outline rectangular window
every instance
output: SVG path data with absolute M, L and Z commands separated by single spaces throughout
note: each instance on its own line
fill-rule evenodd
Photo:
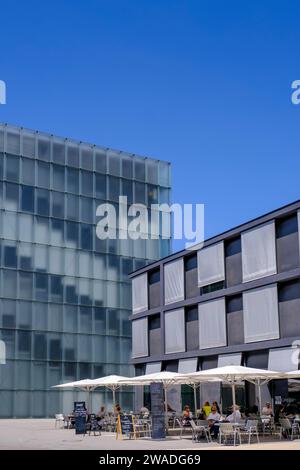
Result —
M 237 296 L 228 297 L 226 300 L 227 325 L 227 336 L 228 346 L 235 345 L 244 344 L 244 331 L 243 308 L 243 300 L 242 295 L 235 295 Z
M 187 351 L 193 351 L 199 349 L 199 336 L 198 313 L 198 306 L 193 306 L 191 307 L 186 307 L 185 312 L 185 316 L 186 338 L 186 347 Z
M 172 353 L 183 352 L 186 350 L 185 339 L 185 316 L 184 309 L 179 309 L 166 312 L 165 313 L 165 353 L 168 354 Z
M 280 321 L 280 333 L 282 338 L 295 337 L 300 336 L 300 323 L 299 319 L 300 305 L 300 280 L 298 279 L 296 280 L 282 283 L 278 284 L 279 315 Z
M 49 189 L 50 185 L 50 165 L 47 163 L 42 162 L 38 162 L 38 168 L 37 166 L 38 174 L 37 172 L 38 178 L 38 186 Z
M 19 182 L 19 165 L 20 159 L 19 157 L 7 154 L 6 157 L 6 179 L 13 182 Z
M 64 191 L 65 189 L 65 167 L 58 165 L 52 165 L 52 188 L 58 191 Z
M 277 257 L 277 261 L 278 271 L 283 272 L 291 270 L 297 268 L 299 265 L 299 244 L 298 225 L 297 214 L 295 214 L 286 218 L 276 220 L 276 239 Z
M 200 349 L 204 349 L 225 346 L 227 345 L 226 336 L 226 321 L 225 298 L 215 300 L 198 304 L 199 327 Z
M 220 241 L 220 243 L 206 247 L 198 251 L 197 255 L 198 257 L 198 287 L 204 287 L 219 282 L 224 281 L 225 277 L 224 254 L 224 243 Z
M 180 301 L 184 299 L 184 277 L 183 258 L 164 264 L 164 286 L 165 300 L 165 304 L 169 304 Z
M 30 186 L 21 186 L 21 207 L 22 211 L 31 212 L 33 213 L 34 211 L 35 191 L 35 188 Z
M 85 196 L 93 196 L 93 174 L 92 172 L 84 171 L 83 170 L 79 173 L 81 173 L 81 193 Z
M 241 236 L 225 241 L 225 257 L 226 279 L 226 286 L 231 287 L 242 283 L 242 264 L 241 243 Z

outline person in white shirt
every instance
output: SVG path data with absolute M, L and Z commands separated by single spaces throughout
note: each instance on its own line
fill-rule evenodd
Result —
M 219 426 L 215 426 L 215 423 L 219 421 L 220 421 L 221 417 L 220 413 L 218 413 L 217 408 L 215 405 L 212 405 L 210 414 L 208 415 L 207 419 L 210 430 L 211 436 L 217 438 L 218 436 L 219 430 Z
M 273 416 L 273 411 L 271 405 L 271 403 L 267 402 L 263 408 L 262 411 L 262 415 L 267 416 Z
M 233 413 L 228 416 L 227 415 L 226 421 L 232 423 L 239 423 L 241 419 L 241 414 L 239 410 L 239 406 L 237 405 L 233 406 L 232 409 Z

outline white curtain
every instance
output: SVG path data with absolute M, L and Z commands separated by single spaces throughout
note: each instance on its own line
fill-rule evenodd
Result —
M 147 272 L 132 279 L 132 302 L 133 314 L 138 313 L 144 311 L 148 309 L 148 291 Z
M 197 371 L 198 358 L 187 358 L 189 359 L 185 359 L 179 360 L 178 373 L 184 374 L 187 373 L 192 373 Z
M 167 354 L 181 352 L 185 352 L 185 322 L 184 309 L 177 309 L 165 313 L 165 353 Z
M 231 365 L 241 365 L 242 357 L 242 353 L 235 353 L 233 354 L 219 355 L 218 360 L 218 367 L 230 366 Z
M 251 290 L 243 293 L 244 325 L 244 332 L 245 342 L 248 343 L 279 338 L 279 327 L 278 302 L 277 285 L 272 285 L 270 286 Z
M 146 366 L 145 375 L 149 374 L 161 372 L 161 362 L 155 362 L 153 363 L 147 363 Z
M 208 285 L 221 281 L 225 279 L 224 249 L 224 242 L 219 243 L 202 249 L 197 252 L 198 264 L 198 287 L 202 287 Z
M 270 349 L 269 354 L 268 369 L 278 372 L 289 372 L 293 371 L 298 370 L 299 348 L 295 348 L 289 347 L 291 348 L 282 348 Z
M 132 357 L 135 358 L 148 356 L 148 321 L 147 317 L 132 321 Z
M 277 273 L 276 256 L 275 223 L 272 221 L 258 227 L 243 233 L 241 238 L 242 244 L 242 258 L 243 282 L 247 282 L 253 280 L 261 278 Z
M 199 339 L 200 349 L 204 349 L 216 347 L 226 346 L 227 343 L 226 338 L 226 319 L 225 298 L 215 300 L 198 304 L 199 332 Z
M 183 258 L 171 262 L 164 265 L 164 294 L 165 304 L 170 304 L 184 299 L 184 273 Z

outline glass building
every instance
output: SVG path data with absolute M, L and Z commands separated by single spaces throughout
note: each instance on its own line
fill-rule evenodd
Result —
M 119 194 L 127 196 L 129 204 L 136 202 L 150 204 L 164 202 L 168 203 L 170 198 L 170 163 L 158 161 L 25 129 L 0 124 L 0 288 L 0 339 L 6 350 L 6 360 L 0 358 L 0 417 L 44 417 L 59 412 L 69 412 L 74 398 L 84 398 L 79 392 L 60 392 L 51 388 L 54 384 L 87 378 L 94 378 L 110 374 L 130 375 L 131 333 L 129 318 L 131 311 L 131 286 L 128 273 L 170 253 L 170 240 L 161 238 L 154 240 L 101 240 L 96 237 L 96 207 L 103 202 L 113 202 L 117 210 Z M 94 395 L 94 406 L 109 402 L 111 394 L 102 391 Z M 130 406 L 132 397 L 129 392 L 122 392 L 118 398 L 122 406 Z

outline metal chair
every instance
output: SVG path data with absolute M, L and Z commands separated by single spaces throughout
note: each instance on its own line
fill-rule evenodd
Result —
M 240 435 L 243 436 L 243 435 L 248 436 L 248 443 L 250 446 L 251 442 L 251 436 L 256 436 L 257 440 L 258 444 L 259 443 L 258 424 L 258 420 L 248 420 L 244 428 L 240 430 Z
M 219 433 L 219 440 L 220 446 L 222 443 L 222 438 L 225 445 L 232 442 L 233 440 L 233 445 L 235 446 L 237 442 L 237 437 L 240 445 L 241 443 L 241 437 L 240 430 L 232 424 L 230 423 L 222 423 L 220 424 Z
M 205 436 L 208 443 L 212 442 L 212 441 L 209 429 L 207 423 L 207 421 L 197 421 L 197 426 L 193 420 L 190 421 L 192 432 L 192 440 L 193 442 L 197 442 L 198 437 L 202 435 L 204 435 Z
M 299 424 L 297 423 L 293 423 L 287 418 L 281 418 L 280 420 L 279 418 L 280 429 L 281 439 L 286 433 L 286 437 L 290 437 L 292 441 L 294 436 L 295 436 L 299 438 L 300 436 L 300 431 Z
M 58 425 L 60 429 L 64 428 L 65 424 L 65 419 L 63 414 L 55 414 L 55 427 L 56 429 Z

